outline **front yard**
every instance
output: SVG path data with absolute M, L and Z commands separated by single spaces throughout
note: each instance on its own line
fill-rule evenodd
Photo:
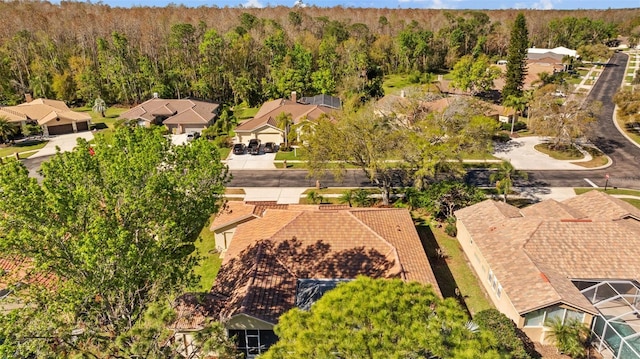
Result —
M 16 153 L 21 153 L 20 157 L 24 158 L 28 157 L 34 153 L 38 150 L 44 147 L 48 142 L 44 140 L 23 140 L 25 141 L 18 142 L 12 146 L 4 147 L 0 147 L 0 158 L 12 155 Z

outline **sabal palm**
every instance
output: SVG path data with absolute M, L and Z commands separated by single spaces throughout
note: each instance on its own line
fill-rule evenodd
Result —
M 288 135 L 289 137 L 290 128 L 293 123 L 293 119 L 291 114 L 289 113 L 281 112 L 276 118 L 277 126 L 284 131 L 284 140 L 285 148 L 289 147 Z
M 523 179 L 527 179 L 528 177 L 527 173 L 515 169 L 515 167 L 511 163 L 507 161 L 503 161 L 498 169 L 490 175 L 490 179 L 491 183 L 496 182 L 496 187 L 499 193 L 503 194 L 505 203 L 507 200 L 507 196 L 512 187 L 515 180 L 520 178 Z
M 0 139 L 2 139 L 2 143 L 4 143 L 7 141 L 8 137 L 16 133 L 17 131 L 17 127 L 5 118 L 0 117 Z

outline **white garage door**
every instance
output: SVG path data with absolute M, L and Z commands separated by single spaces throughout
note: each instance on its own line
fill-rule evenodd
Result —
M 277 144 L 279 144 L 284 141 L 283 140 L 282 136 L 280 133 L 276 132 L 265 132 L 257 134 L 259 139 L 260 139 L 262 143 L 273 142 Z
M 184 127 L 184 133 L 195 132 L 201 133 L 204 128 L 203 126 L 190 126 L 188 127 Z

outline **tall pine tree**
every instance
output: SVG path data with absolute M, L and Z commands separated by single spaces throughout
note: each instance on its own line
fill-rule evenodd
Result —
M 520 12 L 517 16 L 512 29 L 507 59 L 505 85 L 502 92 L 502 97 L 503 101 L 510 96 L 514 96 L 518 97 L 522 96 L 522 90 L 525 77 L 527 72 L 526 67 L 526 59 L 528 44 L 528 32 L 525 17 Z

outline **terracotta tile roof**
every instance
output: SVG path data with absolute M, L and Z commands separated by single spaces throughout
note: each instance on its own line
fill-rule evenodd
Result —
M 152 98 L 133 108 L 122 113 L 119 117 L 129 119 L 139 119 L 151 122 L 155 121 L 156 116 L 163 116 L 167 117 L 163 123 L 170 124 L 190 124 L 205 125 L 211 123 L 216 117 L 219 104 L 210 102 L 192 99 L 170 99 Z
M 520 210 L 503 203 L 488 200 L 455 212 L 456 216 L 469 233 L 517 311 L 522 314 L 553 303 L 563 302 L 592 313 L 596 311 L 584 298 L 572 283 L 571 279 L 640 279 L 640 211 L 627 203 L 601 192 L 593 191 L 562 202 L 548 200 Z
M 28 258 L 14 255 L 15 256 L 1 257 L 0 260 L 0 289 L 4 289 L 11 285 L 15 284 L 19 282 L 26 284 L 35 284 L 50 289 L 56 288 L 57 277 L 51 273 L 34 270 L 32 260 Z
M 341 206 L 289 205 L 287 209 L 266 208 L 262 216 L 239 226 L 227 251 L 222 266 L 211 291 L 210 303 L 200 305 L 192 323 L 185 321 L 179 323 L 184 328 L 191 326 L 195 329 L 204 316 L 226 320 L 238 314 L 245 314 L 275 324 L 279 316 L 294 306 L 298 279 L 312 278 L 317 279 L 354 278 L 359 275 L 375 277 L 397 277 L 432 285 L 436 292 L 440 293 L 432 271 L 408 211 L 404 209 L 358 209 Z M 187 306 L 178 302 L 180 308 Z

